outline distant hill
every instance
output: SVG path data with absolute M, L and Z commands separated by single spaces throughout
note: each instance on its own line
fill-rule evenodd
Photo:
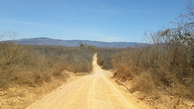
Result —
M 4 41 L 5 42 L 15 42 L 19 44 L 28 45 L 58 45 L 63 46 L 78 47 L 80 42 L 82 42 L 84 44 L 91 45 L 95 45 L 97 47 L 104 47 L 119 48 L 124 48 L 129 46 L 133 46 L 142 44 L 142 43 L 130 42 L 105 42 L 97 41 L 81 40 L 65 40 L 53 39 L 42 37 L 38 38 L 34 38 L 24 39 Z M 147 43 L 143 43 L 143 46 L 144 45 Z

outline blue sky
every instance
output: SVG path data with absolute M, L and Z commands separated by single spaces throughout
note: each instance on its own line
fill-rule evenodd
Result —
M 112 42 L 142 42 L 143 40 L 142 36 L 143 36 L 145 31 L 155 31 L 172 26 L 171 21 L 176 21 L 176 17 L 178 17 L 179 13 L 183 12 L 186 8 L 185 6 L 186 0 L 0 0 L 0 34 L 10 30 L 19 33 L 17 39 L 27 38 L 42 37 L 54 38 L 55 39 L 72 40 L 76 39 L 81 40 L 90 40 Z M 7 38 L 3 38 L 2 40 L 7 40 Z

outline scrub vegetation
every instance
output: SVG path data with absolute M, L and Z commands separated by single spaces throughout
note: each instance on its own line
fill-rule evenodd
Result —
M 70 78 L 73 76 L 87 74 L 92 71 L 92 63 L 94 52 L 93 48 L 80 49 L 80 47 L 69 47 L 53 46 L 31 45 L 19 45 L 15 43 L 5 42 L 0 42 L 0 108 L 24 108 L 33 102 L 37 99 L 55 89 L 60 86 Z M 13 32 L 7 32 L 4 34 L 0 37 L 15 37 L 17 34 Z
M 112 62 L 112 58 L 113 54 L 123 49 L 119 48 L 121 49 L 117 48 L 98 48 L 97 51 L 97 55 L 98 53 L 97 58 L 98 59 L 97 62 L 101 67 L 102 65 L 102 68 L 107 70 L 112 69 L 113 69 L 113 66 L 111 62 Z
M 55 46 L 38 46 L 20 45 L 13 43 L 0 43 L 0 50 L 1 48 L 0 57 L 0 87 L 7 87 L 12 84 L 24 84 L 29 86 L 33 86 L 40 85 L 43 81 L 45 82 L 49 82 L 53 79 L 52 78 L 64 79 L 68 76 L 64 74 L 62 74 L 62 70 L 67 70 L 75 73 L 80 72 L 91 72 L 92 70 L 92 59 L 94 52 L 88 49 L 80 50 L 76 48 L 65 47 Z
M 156 108 L 173 109 L 171 108 L 186 109 L 194 108 L 194 46 L 194 35 L 193 31 L 194 23 L 194 2 L 189 2 L 187 6 L 188 13 L 179 17 L 179 21 L 176 23 L 177 27 L 160 30 L 156 32 L 144 35 L 145 39 L 150 45 L 142 46 L 130 47 L 120 51 L 116 53 L 108 51 L 104 52 L 103 56 L 98 54 L 98 63 L 104 67 L 103 60 L 107 58 L 106 64 L 110 66 L 114 69 L 114 78 L 123 83 L 124 84 L 129 82 L 128 87 L 129 92 L 134 93 L 139 93 L 139 99 L 143 100 L 150 104 Z

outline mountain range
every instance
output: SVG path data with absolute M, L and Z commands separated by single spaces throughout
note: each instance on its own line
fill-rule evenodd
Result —
M 15 42 L 19 44 L 26 45 L 54 45 L 63 46 L 78 47 L 79 45 L 79 43 L 81 43 L 89 45 L 93 45 L 97 47 L 102 47 L 119 48 L 123 48 L 131 46 L 142 45 L 140 44 L 145 45 L 147 44 L 145 43 L 129 42 L 107 42 L 97 41 L 81 40 L 64 40 L 54 39 L 43 37 L 39 37 L 41 38 L 33 38 L 25 39 L 13 40 L 3 41 L 6 42 Z

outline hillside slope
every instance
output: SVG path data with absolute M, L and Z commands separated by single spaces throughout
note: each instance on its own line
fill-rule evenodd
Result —
M 41 37 L 43 38 L 32 38 L 28 39 L 12 40 L 13 41 L 9 40 L 9 41 L 13 42 L 17 42 L 18 44 L 29 45 L 53 45 L 66 46 L 75 47 L 79 46 L 80 41 L 81 42 L 88 45 L 95 45 L 97 47 L 109 47 L 120 48 L 124 48 L 130 46 L 140 45 L 141 43 L 133 42 L 105 42 L 97 41 L 81 40 L 65 40 L 53 39 L 47 38 Z M 143 43 L 143 44 L 147 44 L 145 43 Z

